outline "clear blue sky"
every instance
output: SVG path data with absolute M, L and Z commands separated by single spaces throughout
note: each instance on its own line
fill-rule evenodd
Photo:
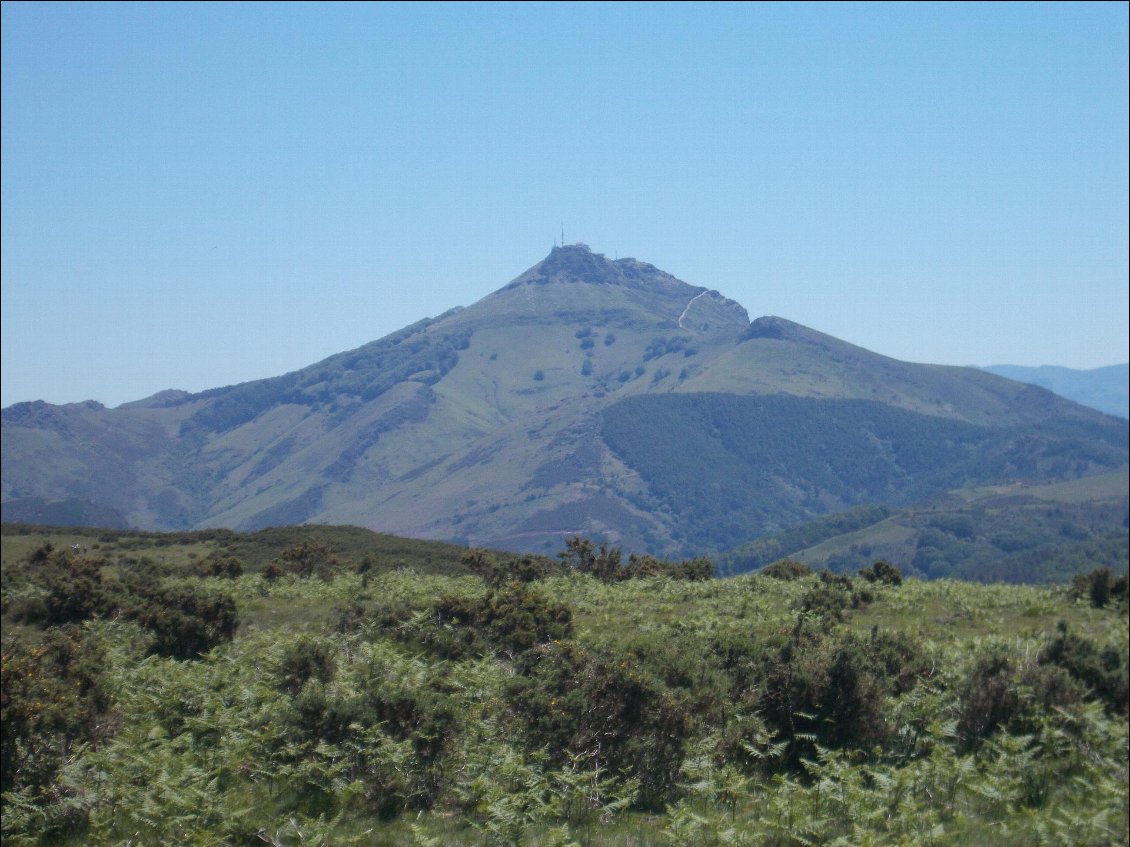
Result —
M 168 388 L 196 390 L 281 374 L 487 295 L 545 256 L 560 230 L 610 256 L 633 256 L 740 301 L 754 317 L 774 313 L 896 358 L 935 363 L 1100 366 L 1128 359 L 1128 4 L 760 5 L 303 5 L 45 4 L 4 2 L 2 27 L 2 403 L 96 399 L 111 406 Z

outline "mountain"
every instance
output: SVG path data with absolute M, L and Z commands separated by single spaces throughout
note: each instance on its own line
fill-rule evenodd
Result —
M 744 308 L 715 291 L 686 283 L 635 258 L 611 260 L 579 244 L 555 248 L 544 260 L 480 301 L 283 376 L 191 394 L 171 390 L 111 410 L 93 402 L 56 406 L 41 402 L 16 404 L 2 411 L 4 517 L 59 503 L 73 511 L 96 505 L 140 529 L 255 528 L 301 522 L 352 524 L 391 533 L 526 551 L 559 550 L 563 538 L 580 533 L 665 556 L 724 549 L 819 516 L 866 503 L 899 505 L 955 487 L 1013 478 L 1048 482 L 1121 469 L 1128 459 L 1126 423 L 1027 385 L 975 369 L 898 362 L 774 316 L 750 321 Z
M 1122 418 L 1130 418 L 1130 364 L 1120 364 L 1088 370 L 1080 370 L 1055 366 L 1028 367 L 1012 365 L 985 366 L 984 370 L 1021 382 L 1037 385 L 1076 402 Z

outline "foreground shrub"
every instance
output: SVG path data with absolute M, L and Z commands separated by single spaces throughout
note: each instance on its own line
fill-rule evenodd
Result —
M 550 573 L 551 563 L 542 557 L 530 556 L 499 557 L 487 550 L 476 548 L 463 553 L 460 562 L 473 573 L 481 577 L 488 586 L 497 588 L 512 582 L 528 583 L 545 578 Z
M 869 567 L 860 570 L 860 576 L 867 581 L 873 583 L 880 583 L 897 586 L 902 584 L 902 573 L 898 568 L 883 560 L 879 560 Z
M 328 642 L 307 638 L 303 638 L 287 646 L 276 674 L 278 688 L 294 697 L 299 693 L 308 680 L 314 679 L 323 684 L 330 682 L 334 677 L 333 647 Z
M 752 687 L 741 697 L 760 716 L 771 736 L 787 746 L 779 762 L 787 768 L 797 768 L 802 759 L 814 758 L 818 746 L 835 749 L 869 751 L 887 746 L 892 732 L 884 706 L 889 695 L 909 693 L 928 672 L 929 665 L 917 644 L 901 634 L 873 628 L 868 636 L 824 630 L 819 623 L 801 620 L 788 638 L 780 638 L 763 647 L 758 665 L 752 671 Z
M 23 589 L 10 610 L 15 619 L 48 627 L 80 623 L 95 617 L 121 616 L 136 621 L 153 635 L 151 653 L 180 659 L 193 658 L 233 638 L 238 624 L 235 602 L 226 594 L 186 585 L 165 586 L 160 583 L 167 570 L 147 557 L 120 560 L 118 580 L 104 579 L 102 572 L 108 563 L 106 559 L 53 550 L 50 545 L 45 545 L 32 553 L 26 562 L 13 569 Z M 239 563 L 230 557 L 215 556 L 211 559 L 217 570 L 208 565 L 208 574 L 232 575 Z
M 1073 578 L 1071 592 L 1074 597 L 1088 599 L 1091 605 L 1096 608 L 1103 608 L 1112 602 L 1124 602 L 1127 598 L 1127 588 L 1128 584 L 1127 575 L 1115 576 L 1112 570 L 1108 567 L 1094 569 L 1086 574 L 1078 574 Z
M 837 574 L 826 570 L 821 572 L 819 582 L 796 602 L 796 607 L 798 611 L 822 618 L 830 622 L 838 622 L 843 620 L 845 610 L 849 608 L 859 608 L 871 602 L 873 597 L 868 588 L 857 586 L 850 576 Z
M 483 653 L 488 648 L 500 648 L 512 653 L 528 650 L 536 644 L 568 638 L 573 634 L 572 612 L 566 605 L 552 602 L 540 591 L 520 583 L 512 583 L 504 589 L 494 590 L 479 600 L 450 596 L 442 598 L 434 605 L 431 616 L 431 626 L 419 634 L 424 644 L 433 652 L 448 658 L 462 657 Z
M 1037 735 L 1041 730 L 1042 722 L 1047 716 L 1082 701 L 1084 691 L 1069 672 L 1053 663 L 1045 654 L 1037 664 L 1020 664 L 1001 647 L 995 647 L 977 659 L 959 689 L 958 718 L 957 726 L 960 750 L 970 751 L 979 749 L 985 741 L 997 732 L 1006 731 L 1015 735 Z
M 158 587 L 147 594 L 133 613 L 140 624 L 152 634 L 154 639 L 150 651 L 158 655 L 180 659 L 196 658 L 214 647 L 232 640 L 238 626 L 238 618 L 235 604 L 231 597 L 222 593 L 182 586 L 178 587 Z
M 1041 663 L 1053 664 L 1062 668 L 1099 698 L 1110 712 L 1122 715 L 1127 715 L 1130 693 L 1126 655 L 1112 647 L 1100 649 L 1094 642 L 1069 632 L 1065 623 L 1058 624 L 1058 634 L 1041 656 Z
M 116 604 L 114 586 L 104 583 L 101 572 L 107 561 L 102 557 L 71 554 L 67 551 L 57 550 L 48 544 L 34 550 L 26 562 L 14 568 L 13 582 L 23 583 L 25 589 L 9 611 L 16 620 L 48 627 L 81 622 L 111 610 Z
M 1016 669 L 1012 660 L 1002 650 L 995 650 L 974 663 L 959 692 L 960 702 L 957 729 L 965 750 L 974 749 L 995 730 L 1008 724 L 1018 715 L 1021 703 L 1015 684 Z
M 593 768 L 622 779 L 638 780 L 640 804 L 657 809 L 672 795 L 678 779 L 692 718 L 684 705 L 654 679 L 620 657 L 605 657 L 588 651 L 569 640 L 539 646 L 518 658 L 518 677 L 507 687 L 506 698 L 520 719 L 529 745 L 547 749 L 552 765 L 563 765 L 576 755 L 583 755 Z
M 102 650 L 76 626 L 47 629 L 40 644 L 32 646 L 17 638 L 4 638 L 2 659 L 2 770 L 3 790 L 27 788 L 45 789 L 52 781 L 71 747 L 79 741 L 96 737 L 112 700 L 104 682 L 105 659 Z
M 789 581 L 802 578 L 811 575 L 812 571 L 808 565 L 796 559 L 786 558 L 772 563 L 761 569 L 758 573 L 763 576 Z
M 696 581 L 714 578 L 714 566 L 709 560 L 703 557 L 674 562 L 661 560 L 649 555 L 630 555 L 627 565 L 622 564 L 622 554 L 620 548 L 609 548 L 605 542 L 598 549 L 592 541 L 577 536 L 566 540 L 566 548 L 558 556 L 570 569 L 593 576 L 605 582 L 610 582 L 649 577 L 663 577 Z

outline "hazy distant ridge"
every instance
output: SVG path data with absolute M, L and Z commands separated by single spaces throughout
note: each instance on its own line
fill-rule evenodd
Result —
M 1130 392 L 1127 387 L 1130 382 L 1130 364 L 1118 364 L 1099 368 L 1083 370 L 1047 365 L 1036 367 L 1009 365 L 984 366 L 983 370 L 1022 382 L 1037 385 L 1076 402 L 1122 418 L 1130 418 Z

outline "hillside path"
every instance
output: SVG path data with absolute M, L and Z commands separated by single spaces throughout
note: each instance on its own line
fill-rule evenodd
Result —
M 691 299 L 687 304 L 681 315 L 679 317 L 677 323 L 680 329 L 683 325 L 683 321 L 687 315 L 691 307 L 696 300 L 709 293 L 709 289 L 708 289 L 701 292 Z

